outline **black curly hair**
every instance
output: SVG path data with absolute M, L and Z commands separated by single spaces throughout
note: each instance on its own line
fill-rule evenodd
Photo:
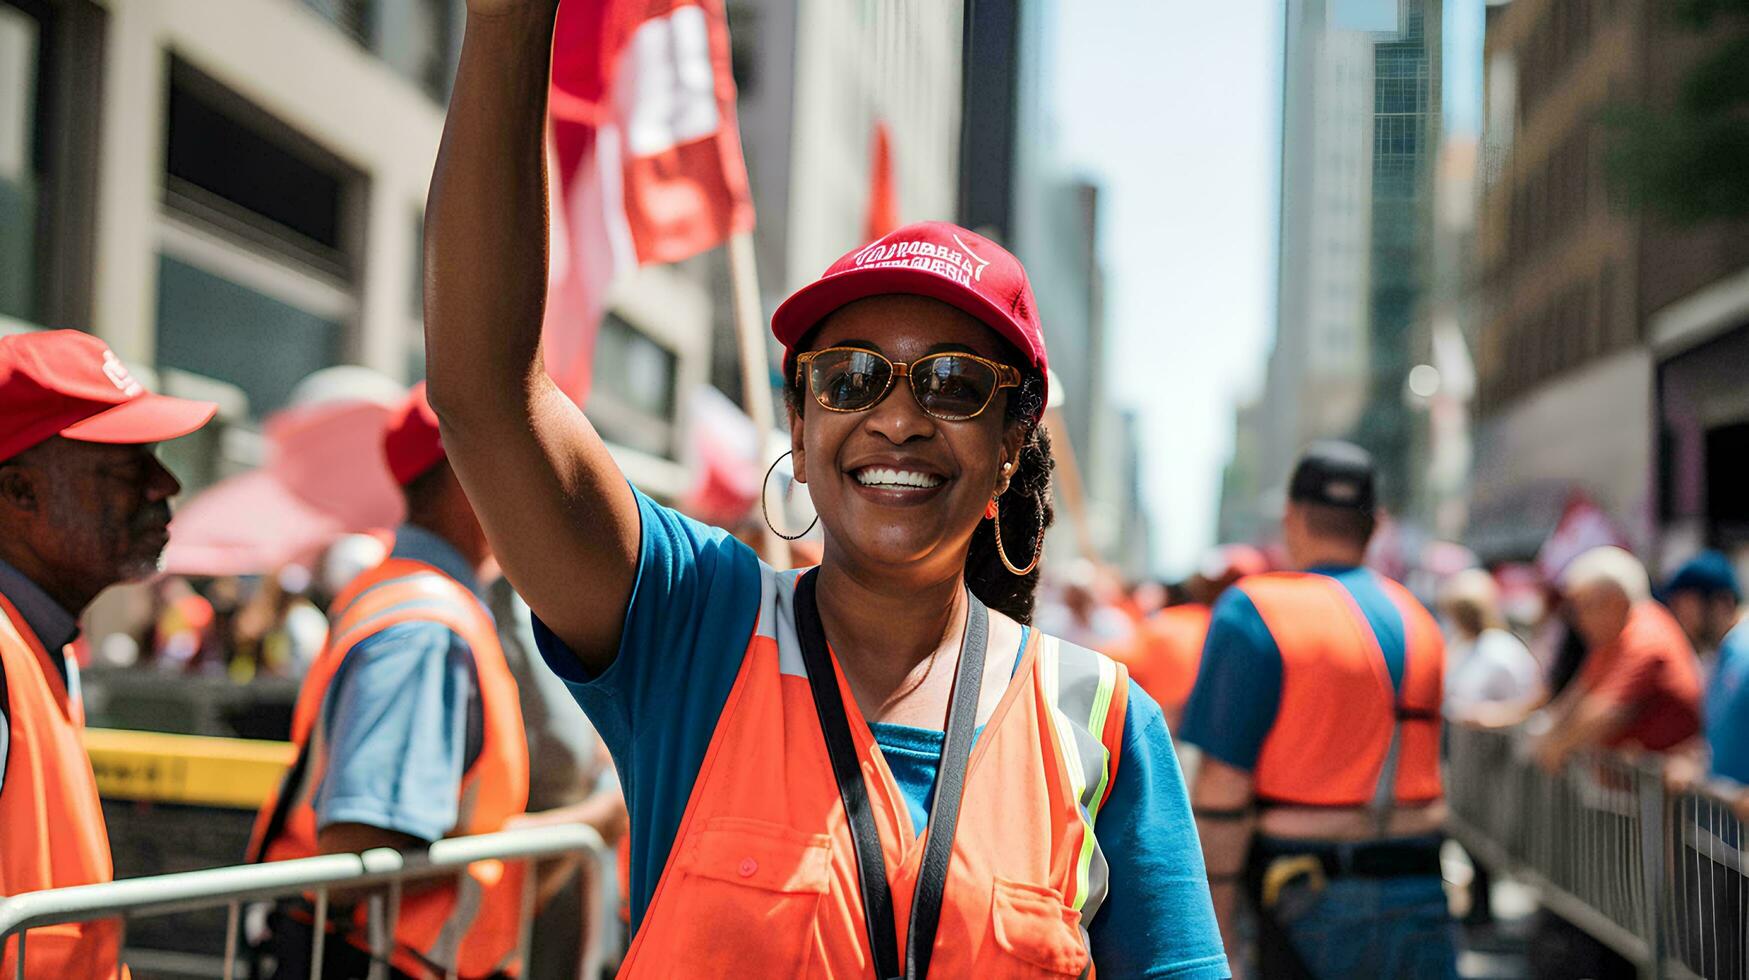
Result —
M 1042 546 L 1044 532 L 1054 520 L 1050 475 L 1055 465 L 1047 430 L 1033 420 L 1042 417 L 1045 394 L 1044 378 L 1013 346 L 1002 340 L 1001 361 L 1016 366 L 1022 373 L 1021 385 L 1009 391 L 1005 412 L 1007 420 L 1025 425 L 1027 433 L 1007 490 L 998 499 L 1003 548 L 1016 566 L 1025 567 Z M 998 555 L 994 521 L 980 521 L 971 538 L 964 573 L 967 585 L 988 607 L 1024 624 L 1032 623 L 1040 572 L 1036 565 L 1026 576 L 1016 576 L 1007 570 Z M 786 358 L 785 401 L 790 410 L 800 417 L 808 400 L 800 374 Z M 794 349 L 803 352 L 811 347 L 812 331 Z

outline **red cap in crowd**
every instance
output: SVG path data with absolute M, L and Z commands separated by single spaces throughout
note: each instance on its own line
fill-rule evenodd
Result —
M 0 338 L 0 461 L 5 461 L 54 436 L 94 443 L 137 444 L 160 442 L 186 435 L 204 426 L 217 412 L 217 404 L 153 394 L 132 378 L 120 359 L 99 338 L 73 329 L 18 334 Z
M 932 298 L 953 306 L 980 320 L 1011 344 L 1043 377 L 1048 367 L 1044 337 L 1026 271 L 1014 256 L 987 238 L 948 222 L 924 222 L 905 226 L 840 258 L 816 281 L 791 295 L 773 315 L 772 330 L 785 349 L 785 374 L 791 370 L 798 343 L 828 314 L 856 300 L 883 294 L 911 294 Z
M 384 438 L 384 452 L 390 470 L 397 483 L 405 488 L 445 458 L 437 418 L 427 399 L 425 382 L 419 382 L 411 390 L 404 404 L 391 416 Z

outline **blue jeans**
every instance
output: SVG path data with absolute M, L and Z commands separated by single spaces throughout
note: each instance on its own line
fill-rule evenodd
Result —
M 1284 887 L 1275 908 L 1276 918 L 1310 973 L 1321 980 L 1362 977 L 1368 980 L 1432 980 L 1456 978 L 1456 925 L 1451 921 L 1441 880 L 1438 876 L 1370 878 L 1344 876 L 1328 881 L 1319 891 L 1304 878 Z

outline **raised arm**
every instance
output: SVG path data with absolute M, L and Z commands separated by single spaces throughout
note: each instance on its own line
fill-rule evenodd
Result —
M 640 529 L 635 498 L 599 436 L 577 407 L 548 379 L 542 366 L 540 343 L 547 275 L 547 209 L 543 146 L 552 38 L 558 0 L 470 0 L 465 39 L 426 210 L 425 321 L 429 399 L 440 419 L 447 454 L 470 498 L 505 574 L 539 617 L 595 673 L 607 668 L 616 654 L 626 605 L 634 580 Z

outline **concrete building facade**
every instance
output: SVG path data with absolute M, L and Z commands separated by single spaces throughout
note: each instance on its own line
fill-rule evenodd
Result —
M 192 488 L 260 460 L 259 425 L 311 371 L 340 364 L 360 364 L 400 381 L 413 381 L 422 370 L 421 289 L 422 214 L 465 12 L 462 0 L 389 0 L 365 5 L 328 0 L 0 0 L 0 171 L 0 265 L 30 272 L 0 281 L 0 315 L 7 330 L 67 325 L 95 332 L 169 391 L 217 398 L 223 424 L 173 446 L 171 461 Z M 650 269 L 618 285 L 597 376 L 643 378 L 645 395 L 626 409 L 624 433 L 643 432 L 643 449 L 616 446 L 631 476 L 660 495 L 680 489 L 672 429 L 686 391 L 708 373 L 709 295 L 695 279 L 668 269 Z
M 1643 207 L 1610 172 L 1608 160 L 1625 145 L 1604 116 L 1628 107 L 1673 112 L 1687 76 L 1729 33 L 1699 34 L 1679 23 L 1665 5 L 1631 0 L 1516 0 L 1490 12 L 1486 42 L 1489 104 L 1479 251 L 1486 306 L 1479 340 L 1476 492 L 1470 532 L 1484 554 L 1519 557 L 1533 550 L 1569 493 L 1580 489 L 1598 502 L 1654 565 L 1667 564 L 1704 545 L 1749 551 L 1749 515 L 1741 511 L 1749 417 L 1740 379 L 1749 346 L 1749 220 L 1702 215 L 1676 220 Z
M 1224 535 L 1263 539 L 1273 535 L 1291 465 L 1305 444 L 1320 438 L 1349 437 L 1369 447 L 1380 460 L 1385 504 L 1397 511 L 1408 491 L 1409 409 L 1403 402 L 1404 381 L 1415 351 L 1413 323 L 1426 273 L 1432 149 L 1438 130 L 1440 0 L 1401 0 L 1393 7 L 1326 0 L 1289 0 L 1285 21 L 1276 335 L 1259 397 L 1240 413 L 1242 432 L 1223 483 L 1219 523 Z

